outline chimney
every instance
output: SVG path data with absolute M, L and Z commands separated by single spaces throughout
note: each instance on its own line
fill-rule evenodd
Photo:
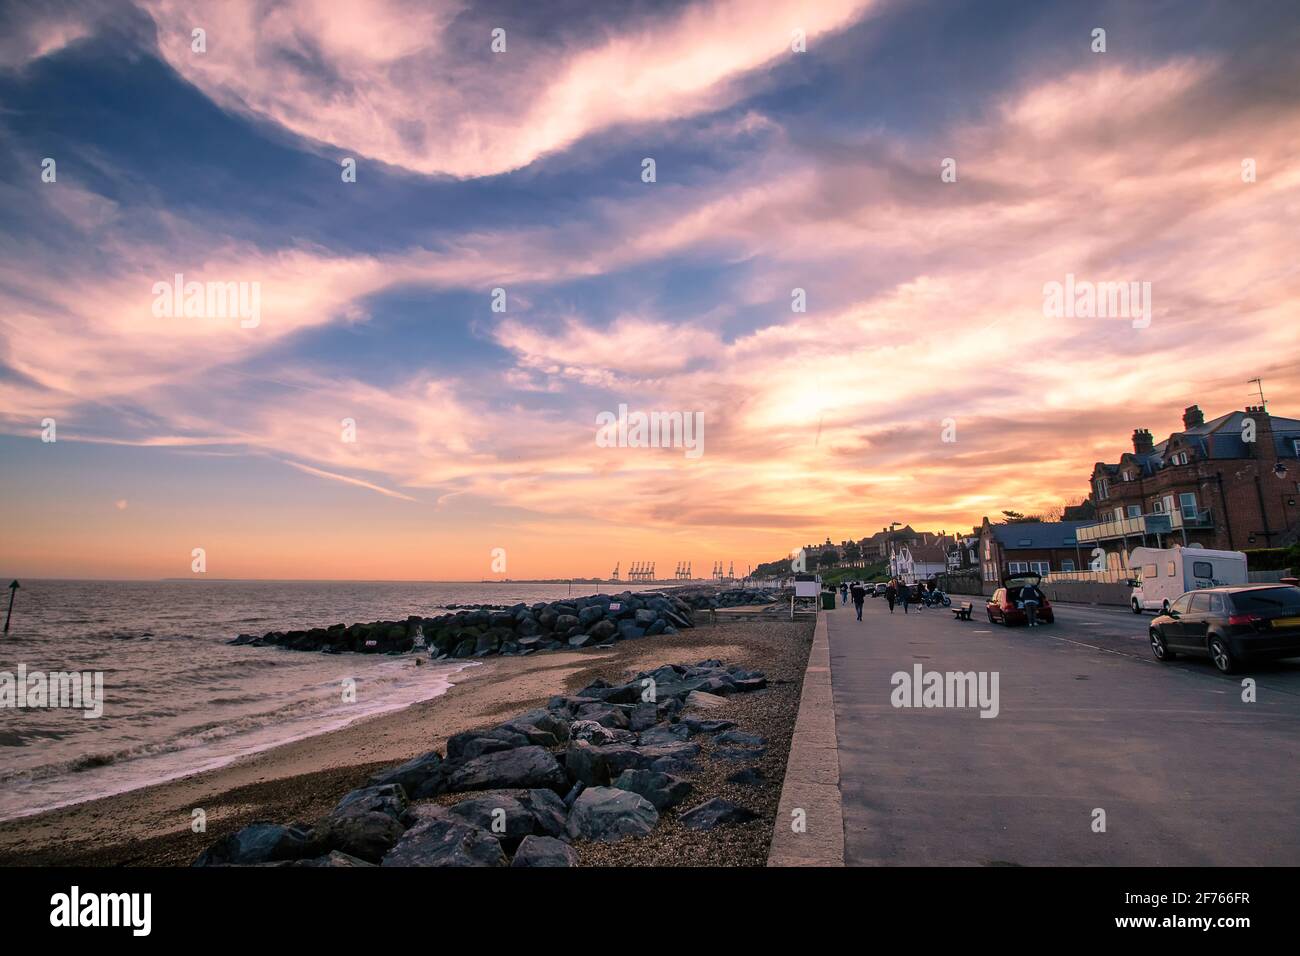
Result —
M 1132 438 L 1135 455 L 1147 455 L 1153 453 L 1154 447 L 1153 437 L 1148 429 L 1135 429 Z
M 1185 429 L 1190 429 L 1204 424 L 1204 414 L 1197 404 L 1185 408 L 1183 415 L 1183 423 Z
M 1265 406 L 1248 406 L 1245 411 L 1248 418 L 1253 419 L 1255 424 L 1255 439 L 1253 457 L 1272 460 L 1278 458 L 1274 440 L 1270 416 Z

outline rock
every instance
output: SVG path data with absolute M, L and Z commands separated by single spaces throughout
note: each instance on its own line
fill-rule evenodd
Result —
M 714 742 L 720 744 L 732 744 L 747 747 L 766 747 L 767 739 L 763 737 L 749 734 L 736 730 L 728 730 L 713 737 Z
M 629 717 L 629 730 L 636 732 L 647 730 L 659 721 L 659 707 L 654 703 L 639 703 L 633 709 Z
M 736 726 L 735 721 L 725 720 L 698 719 L 689 716 L 682 719 L 681 724 L 687 727 L 691 736 L 701 733 L 709 734 L 727 730 Z
M 289 827 L 265 821 L 258 821 L 220 839 L 206 850 L 194 861 L 193 866 L 246 865 L 304 858 L 313 855 L 314 845 L 307 830 L 296 827 Z
M 757 814 L 743 807 L 718 798 L 714 798 L 683 813 L 680 818 L 681 824 L 692 830 L 711 830 L 719 826 L 743 823 L 757 818 Z
M 574 614 L 561 614 L 555 621 L 554 630 L 558 633 L 564 634 L 573 629 L 579 627 L 579 620 Z
M 452 761 L 465 760 L 483 755 L 528 745 L 530 741 L 526 735 L 517 730 L 503 727 L 497 727 L 486 730 L 470 730 L 453 735 L 447 742 L 447 760 Z
M 645 630 L 637 625 L 633 620 L 624 619 L 618 622 L 617 630 L 622 639 L 629 640 L 640 638 L 645 635 Z
M 557 741 L 567 741 L 569 737 L 569 728 L 572 721 L 566 717 L 561 717 L 546 709 L 535 709 L 522 714 L 504 726 L 525 725 L 530 725 L 553 735 Z
M 648 730 L 642 732 L 638 737 L 638 742 L 641 746 L 670 745 L 684 741 L 689 735 L 689 729 L 683 724 L 676 724 L 665 723 L 657 724 Z
M 595 786 L 586 788 L 577 798 L 568 816 L 566 831 L 570 838 L 606 842 L 616 842 L 629 837 L 647 836 L 658 822 L 658 813 L 650 802 L 636 793 L 611 787 Z
M 590 626 L 601 620 L 604 614 L 604 608 L 598 604 L 594 605 L 590 605 L 580 610 L 577 616 L 578 624 L 585 628 Z
M 582 719 L 573 722 L 570 728 L 570 740 L 582 740 L 598 746 L 614 743 L 622 743 L 634 741 L 636 735 L 626 731 L 609 728 L 595 721 Z
M 689 795 L 693 788 L 691 783 L 673 775 L 649 770 L 629 769 L 624 771 L 611 783 L 612 787 L 636 793 L 645 798 L 660 812 L 681 802 Z
M 714 756 L 722 759 L 739 761 L 746 760 L 753 760 L 766 754 L 766 748 L 749 749 L 720 747 L 713 751 Z
M 767 777 L 760 768 L 753 767 L 743 769 L 732 774 L 726 778 L 727 782 L 745 785 L 760 785 L 766 781 Z
M 390 783 L 381 785 L 374 785 L 352 791 L 345 795 L 336 806 L 332 814 L 347 812 L 378 812 L 386 814 L 396 819 L 401 817 L 407 806 L 407 799 L 405 790 L 400 784 Z
M 443 761 L 441 755 L 436 752 L 430 752 L 392 768 L 378 772 L 369 779 L 370 786 L 382 786 L 392 784 L 401 786 L 406 793 L 414 793 L 417 788 L 429 778 L 439 773 Z
M 566 811 L 571 808 L 577 797 L 586 786 L 582 781 L 577 781 L 565 796 L 563 800 Z
M 627 729 L 630 723 L 627 711 L 621 706 L 602 703 L 582 704 L 578 709 L 577 715 L 579 719 L 594 721 L 604 726 L 616 729 Z
M 449 808 L 450 815 L 464 822 L 487 830 L 503 842 L 514 841 L 531 834 L 557 836 L 564 832 L 567 809 L 560 797 L 550 790 L 535 789 L 518 791 L 496 791 L 467 799 Z
M 648 769 L 658 772 L 673 775 L 679 775 L 692 772 L 698 769 L 693 761 L 668 757 L 654 759 L 649 765 Z
M 364 860 L 339 851 L 331 851 L 327 855 L 312 859 L 298 860 L 289 865 L 296 867 L 324 867 L 328 868 L 345 867 L 370 867 L 376 865 Z
M 477 827 L 447 819 L 433 819 L 409 829 L 382 861 L 382 866 L 467 866 L 490 867 L 507 865 L 507 859 L 499 841 L 490 833 Z
M 726 705 L 725 698 L 709 693 L 700 691 L 691 691 L 686 698 L 686 705 L 706 710 L 718 708 Z
M 570 751 L 566 756 L 566 768 L 572 778 L 588 785 L 606 785 L 626 769 L 649 769 L 652 762 L 666 756 L 681 758 L 693 755 L 659 747 L 637 748 L 623 744 L 596 746 L 583 743 L 575 752 L 572 743 Z
M 618 632 L 617 626 L 611 621 L 607 619 L 602 619 L 593 624 L 588 632 L 591 637 L 596 640 L 602 642 L 606 641 L 614 637 Z
M 644 766 L 653 761 L 663 758 L 679 760 L 687 760 L 698 755 L 701 751 L 700 745 L 696 743 L 683 741 L 675 741 L 664 744 L 651 744 L 640 746 L 638 752 L 642 758 Z
M 316 827 L 313 833 L 313 840 L 322 848 L 339 851 L 372 863 L 378 863 L 402 836 L 405 831 L 404 825 L 395 817 L 385 812 L 354 808 L 332 813 Z
M 573 849 L 558 839 L 547 836 L 530 835 L 525 837 L 518 847 L 511 865 L 513 867 L 572 867 L 578 865 L 578 857 Z
M 565 771 L 548 751 L 538 746 L 530 745 L 509 750 L 486 754 L 469 760 L 452 770 L 447 779 L 447 792 L 517 788 L 526 789 L 550 789 L 562 793 L 567 792 L 570 784 Z

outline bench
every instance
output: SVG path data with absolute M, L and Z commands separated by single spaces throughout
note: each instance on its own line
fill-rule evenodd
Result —
M 971 602 L 963 602 L 951 608 L 956 620 L 971 620 L 972 616 L 973 606 Z

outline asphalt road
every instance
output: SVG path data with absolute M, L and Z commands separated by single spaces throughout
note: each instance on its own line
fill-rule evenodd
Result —
M 1005 628 L 985 621 L 981 598 L 972 598 L 977 614 L 972 622 L 957 622 L 947 609 L 889 613 L 883 599 L 868 599 L 861 624 L 850 606 L 827 613 L 844 816 L 846 863 L 859 865 L 1300 865 L 1300 661 L 1265 665 L 1231 678 L 1220 675 L 1208 661 L 1154 662 L 1145 641 L 1151 615 L 1137 616 L 1126 610 L 1057 605 L 1054 626 Z M 978 707 L 895 707 L 893 675 L 918 665 L 927 671 L 998 674 L 998 716 L 982 719 Z M 1256 702 L 1244 702 L 1242 680 L 1254 678 Z M 1096 832 L 1098 810 L 1104 811 L 1105 832 Z

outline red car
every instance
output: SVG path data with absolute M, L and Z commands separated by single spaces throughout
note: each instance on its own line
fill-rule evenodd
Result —
M 998 588 L 985 604 L 989 623 L 1000 623 L 1006 626 L 1028 623 L 1027 614 L 1019 598 L 1022 587 L 1032 584 L 1036 587 L 1041 583 L 1041 576 L 1035 573 L 1028 573 L 1008 578 L 1003 587 Z M 1038 623 L 1050 624 L 1054 622 L 1054 614 L 1050 603 L 1045 594 L 1041 597 L 1036 617 Z

